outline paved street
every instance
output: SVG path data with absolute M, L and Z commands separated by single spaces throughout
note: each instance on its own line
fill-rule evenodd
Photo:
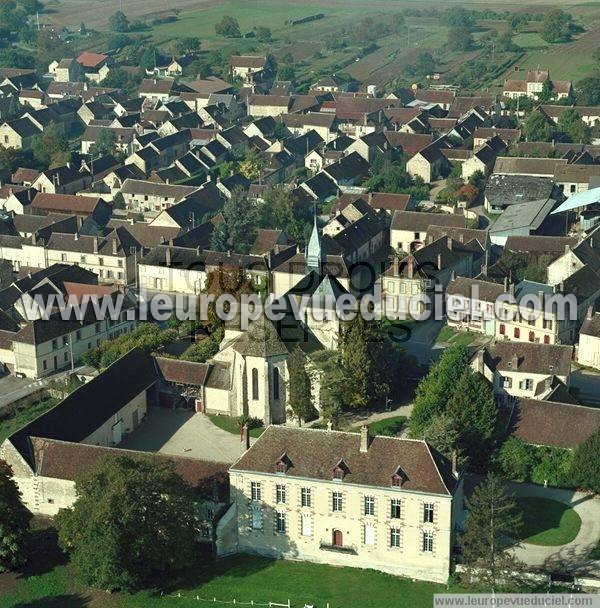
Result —
M 400 346 L 406 350 L 408 354 L 413 356 L 422 364 L 427 364 L 438 359 L 442 352 L 443 348 L 435 346 L 435 341 L 444 323 L 443 321 L 427 320 L 429 321 L 409 323 L 409 328 L 410 332 L 409 337 L 406 341 L 400 342 Z
M 238 435 L 232 434 L 217 427 L 203 414 L 181 409 L 172 410 L 155 407 L 150 408 L 146 417 L 138 429 L 124 440 L 119 447 L 136 450 L 193 457 L 221 462 L 233 462 L 244 452 L 244 446 Z
M 14 401 L 23 397 L 37 390 L 46 384 L 41 380 L 34 380 L 27 378 L 20 378 L 10 375 L 5 375 L 0 378 L 0 411 Z
M 5 375 L 0 377 L 0 411 L 15 401 L 28 395 L 48 385 L 53 381 L 59 380 L 65 377 L 72 372 L 70 370 L 40 379 L 34 380 L 30 378 L 21 378 L 10 375 Z M 82 370 L 82 367 L 77 367 L 74 371 Z
M 592 562 L 587 557 L 591 549 L 595 547 L 600 539 L 600 498 L 570 490 L 547 488 L 531 484 L 513 483 L 510 488 L 520 497 L 540 497 L 555 500 L 570 505 L 580 516 L 582 523 L 579 533 L 573 541 L 565 545 L 557 547 L 549 547 L 522 543 L 523 545 L 514 549 L 515 555 L 526 564 L 532 566 L 543 567 L 549 571 L 564 571 L 600 574 L 600 561 Z

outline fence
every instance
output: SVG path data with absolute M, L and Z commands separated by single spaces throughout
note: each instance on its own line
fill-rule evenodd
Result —
M 246 601 L 238 600 L 234 598 L 231 600 L 220 600 L 215 597 L 211 598 L 205 598 L 198 595 L 191 595 L 187 596 L 179 592 L 176 594 L 170 594 L 166 595 L 161 592 L 161 597 L 165 597 L 181 599 L 186 599 L 200 602 L 218 604 L 225 604 L 239 606 L 253 606 L 271 608 L 294 608 L 289 598 L 286 603 L 269 602 L 265 603 L 252 600 Z M 312 608 L 312 604 L 303 604 L 303 608 Z M 330 608 L 330 604 L 327 602 L 322 608 Z M 300 604 L 295 605 L 300 608 Z

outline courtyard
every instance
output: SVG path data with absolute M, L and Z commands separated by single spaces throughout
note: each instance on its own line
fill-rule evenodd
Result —
M 150 407 L 141 425 L 131 434 L 124 439 L 119 447 L 127 449 L 189 457 L 220 462 L 233 463 L 244 451 L 245 447 L 239 436 L 223 430 L 212 423 L 208 416 L 185 409 L 177 409 L 173 410 L 159 407 Z

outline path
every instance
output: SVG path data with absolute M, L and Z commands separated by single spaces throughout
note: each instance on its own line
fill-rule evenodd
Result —
M 600 575 L 600 562 L 594 562 L 588 559 L 589 552 L 594 548 L 600 539 L 600 498 L 587 494 L 570 490 L 550 488 L 532 484 L 513 483 L 509 485 L 518 497 L 535 497 L 551 499 L 570 505 L 578 514 L 582 520 L 581 528 L 576 538 L 566 545 L 550 547 L 523 543 L 520 547 L 514 548 L 515 555 L 527 565 L 541 567 L 548 571 L 565 571 Z

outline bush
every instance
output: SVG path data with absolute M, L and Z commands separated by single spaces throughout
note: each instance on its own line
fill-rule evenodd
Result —
M 238 423 L 241 430 L 245 426 L 243 425 L 248 425 L 248 429 L 250 430 L 262 427 L 264 422 L 259 418 L 253 417 L 247 415 L 243 415 L 238 417 Z
M 568 450 L 553 447 L 533 446 L 525 443 L 518 438 L 511 436 L 504 442 L 499 451 L 496 460 L 497 465 L 504 476 L 512 480 L 523 482 L 527 482 L 558 487 L 569 487 L 573 485 L 572 474 L 572 468 L 573 454 Z
M 574 485 L 578 486 L 596 493 L 600 493 L 600 430 L 598 430 L 576 448 L 571 463 L 570 476 Z

